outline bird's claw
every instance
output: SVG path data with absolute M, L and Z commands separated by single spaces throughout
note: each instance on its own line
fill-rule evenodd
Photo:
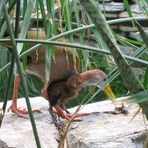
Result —
M 122 102 L 117 102 L 119 103 L 115 104 L 115 111 L 118 115 L 120 113 L 127 114 L 128 112 L 128 106 L 126 102 L 120 101 Z
M 27 118 L 25 114 L 28 114 L 28 111 L 25 109 L 27 108 L 19 109 L 13 105 L 11 105 L 8 109 L 7 111 L 9 112 L 10 111 L 16 114 L 18 117 Z M 34 112 L 40 113 L 42 112 L 38 109 L 34 110 L 31 111 Z
M 10 111 L 16 114 L 18 117 L 27 118 L 25 115 L 27 113 L 26 109 L 18 109 L 12 105 L 8 108 L 7 112 L 8 111 L 9 112 Z
M 53 108 L 53 112 L 56 113 L 57 115 L 60 116 L 61 118 L 66 119 L 67 121 L 71 121 L 71 119 L 72 119 L 72 122 L 79 122 L 83 120 L 78 118 L 78 117 L 85 116 L 89 115 L 90 113 L 79 113 L 75 115 L 74 114 L 69 114 L 65 112 L 63 109 L 62 111 L 59 112 L 56 110 L 56 108 Z M 73 118 L 73 116 L 75 117 Z M 73 118 L 73 119 L 72 118 Z
M 80 113 L 75 115 L 73 114 L 67 114 L 66 112 L 66 116 L 69 118 L 66 120 L 70 121 L 71 119 L 72 118 L 73 118 L 72 122 L 79 122 L 83 120 L 78 118 L 78 117 L 85 116 L 89 115 L 91 113 Z M 74 119 L 73 117 L 74 115 Z
M 122 113 L 123 114 L 128 114 L 128 107 L 124 104 L 121 102 L 120 104 L 120 102 L 117 104 L 115 104 L 115 109 L 112 111 L 106 111 L 102 113 L 109 114 L 117 115 Z

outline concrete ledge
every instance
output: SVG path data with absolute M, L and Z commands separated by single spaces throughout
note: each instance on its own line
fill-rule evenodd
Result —
M 146 136 L 145 131 L 145 125 L 144 125 L 142 113 L 140 113 L 130 122 L 130 120 L 138 109 L 138 105 L 129 105 L 129 112 L 127 115 L 123 114 L 116 115 L 101 113 L 105 111 L 110 111 L 114 110 L 114 105 L 109 101 L 104 101 L 100 102 L 86 105 L 80 112 L 93 112 L 88 116 L 82 117 L 83 121 L 81 122 L 73 123 L 67 137 L 68 144 L 69 148 L 142 148 L 143 146 L 144 140 Z M 2 126 L 0 130 L 1 134 L 0 135 L 0 148 L 11 148 L 36 148 L 36 146 L 32 130 L 31 124 L 29 118 L 27 119 L 19 118 L 14 114 L 10 112 L 6 112 Z M 43 113 L 34 113 L 34 115 L 39 135 L 42 147 L 43 148 L 57 148 L 58 146 L 59 133 L 52 122 L 48 110 L 48 102 L 40 96 L 35 98 L 30 98 L 31 104 L 33 109 L 40 109 Z M 19 99 L 18 104 L 19 107 L 25 107 L 25 99 Z M 77 108 L 74 108 L 69 110 L 72 112 Z M 9 101 L 8 106 L 10 105 L 11 101 Z M 0 107 L 3 106 L 1 102 Z
M 4 142 L 6 146 L 2 148 L 12 147 L 17 148 L 36 148 L 36 146 L 33 133 L 32 130 L 31 124 L 29 119 L 19 118 L 14 114 L 10 112 L 6 112 L 4 119 L 4 121 L 0 130 L 0 142 L 1 140 L 3 144 Z M 44 98 L 40 97 L 35 97 L 37 98 L 30 98 L 30 101 L 33 109 L 39 109 L 43 112 L 41 113 L 34 113 L 34 117 L 35 119 L 38 132 L 40 139 L 40 143 L 41 141 L 42 148 L 48 148 L 46 147 L 52 148 L 56 148 L 58 145 L 58 143 L 56 139 L 58 139 L 58 132 L 53 123 L 51 123 L 51 118 L 48 111 L 49 105 L 49 104 Z M 24 99 L 18 99 L 18 106 L 24 108 L 26 103 Z M 10 100 L 8 103 L 8 106 L 10 106 L 11 102 Z M 1 106 L 2 104 L 2 103 L 0 104 Z

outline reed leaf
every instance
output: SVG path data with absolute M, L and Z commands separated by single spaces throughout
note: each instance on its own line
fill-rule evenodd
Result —
M 106 21 L 100 10 L 98 9 L 97 8 L 94 1 L 92 0 L 80 0 L 81 3 L 87 12 L 90 16 L 92 20 L 96 26 L 98 33 L 99 31 L 105 41 L 108 43 L 109 50 L 111 51 L 112 55 L 114 58 L 116 62 L 121 75 L 126 85 L 126 86 L 130 92 L 135 93 L 139 92 L 145 89 L 143 87 L 135 76 L 131 68 L 123 56 L 117 44 L 115 39 L 114 38 Z M 144 103 L 140 103 L 139 105 L 142 107 L 143 111 L 147 118 L 148 120 L 148 111 L 147 106 L 148 102 Z M 128 74 L 128 78 L 127 76 Z M 136 87 L 133 87 L 134 86 Z
M 148 36 L 144 31 L 140 24 L 137 22 L 136 25 L 137 23 L 137 27 L 142 38 L 144 42 L 148 49 Z
M 30 42 L 45 44 L 50 44 L 54 45 L 65 46 L 70 47 L 77 48 L 85 50 L 89 50 L 89 51 L 101 53 L 111 55 L 110 51 L 104 49 L 100 49 L 96 47 L 87 46 L 78 44 L 66 43 L 59 42 L 55 41 L 50 41 L 46 40 L 48 41 L 38 40 L 32 40 L 28 39 L 30 40 L 25 39 L 25 40 L 16 39 L 16 43 L 18 41 L 22 42 L 26 42 L 25 41 L 29 43 Z M 147 66 L 148 62 L 141 59 L 138 59 L 131 56 L 123 55 L 126 59 L 134 61 L 140 63 L 145 64 L 143 65 Z M 22 58 L 26 56 L 35 51 L 38 47 L 36 44 L 35 46 L 22 53 L 20 56 L 20 58 Z M 4 66 L 5 67 L 3 67 L 0 69 L 0 73 L 4 71 L 8 66 Z M 0 41 L 4 41 L 2 40 L 0 40 Z M 11 63 L 7 64 L 9 65 Z
M 131 12 L 130 6 L 128 0 L 123 0 L 124 4 L 125 7 L 129 16 L 129 17 L 133 17 L 132 14 L 132 10 Z M 134 19 L 132 22 L 133 26 L 135 26 L 134 23 Z
M 129 97 L 128 98 L 128 102 L 131 103 L 143 103 L 148 101 L 148 89 L 145 90 L 140 92 L 136 94 Z
M 148 66 L 145 71 L 144 80 L 143 84 L 145 89 L 148 89 Z
M 148 16 L 148 1 L 147 0 L 143 0 L 139 1 L 140 0 L 134 0 L 138 6 L 139 9 L 147 16 Z
M 81 61 L 82 69 L 82 71 L 86 70 L 86 67 L 90 66 L 89 61 L 89 57 L 88 59 L 89 55 L 88 51 L 82 50 L 82 53 L 83 57 Z M 75 13 L 76 21 L 77 28 L 81 27 L 81 19 L 79 15 L 80 13 L 80 11 L 77 4 L 77 1 L 73 1 L 73 8 Z M 78 36 L 80 44 L 83 45 L 85 44 L 84 38 L 85 32 L 80 31 L 79 33 L 78 31 Z
M 9 13 L 13 10 L 15 5 L 18 0 L 12 0 L 11 3 L 8 8 L 8 13 Z M 4 17 L 0 19 L 0 29 L 5 21 Z M 2 2 L 4 1 L 0 1 L 1 2 L 0 7 L 2 7 Z M 0 15 L 1 17 L 2 15 L 3 14 Z
M 24 39 L 26 37 L 28 30 L 31 18 L 31 16 L 33 12 L 35 4 L 35 0 L 29 0 L 27 6 L 24 18 L 23 23 L 21 27 L 20 34 L 19 32 L 19 37 L 18 38 Z M 22 50 L 23 46 L 23 43 L 18 43 L 20 44 L 17 44 L 18 53 L 20 54 Z
M 1 13 L 2 9 L 3 1 L 0 1 L 0 16 L 1 18 Z
M 29 115 L 31 122 L 34 134 L 35 140 L 36 140 L 36 144 L 38 148 L 42 148 L 41 147 L 37 131 L 35 123 L 33 116 L 32 110 L 29 99 L 27 91 L 27 87 L 25 82 L 21 68 L 20 60 L 18 56 L 18 53 L 16 43 L 14 39 L 13 30 L 11 27 L 12 27 L 10 22 L 10 18 L 9 18 L 5 3 L 4 1 L 3 7 L 4 17 L 5 17 L 8 29 L 11 41 L 12 41 L 12 45 L 14 50 L 12 50 L 13 55 L 16 61 L 16 63 L 19 73 L 20 77 L 22 81 L 22 86 L 23 84 L 25 98 L 29 114 Z

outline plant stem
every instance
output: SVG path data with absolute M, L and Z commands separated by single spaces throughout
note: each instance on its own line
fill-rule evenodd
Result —
M 5 3 L 4 1 L 3 8 L 3 12 L 6 20 L 7 26 L 9 33 L 11 41 L 12 41 L 12 45 L 14 50 L 12 50 L 12 52 L 16 61 L 16 63 L 18 70 L 22 83 L 22 84 L 24 91 L 25 98 L 29 114 L 29 115 L 31 122 L 34 134 L 34 135 L 36 142 L 37 148 L 41 148 L 41 147 L 38 135 L 37 130 L 35 123 L 35 121 L 33 115 L 32 110 L 29 99 L 28 95 L 27 88 L 25 80 L 23 76 L 23 71 L 22 73 L 20 61 L 17 50 L 16 43 L 14 39 L 13 31 L 12 30 L 10 21 L 9 17 L 5 4 Z

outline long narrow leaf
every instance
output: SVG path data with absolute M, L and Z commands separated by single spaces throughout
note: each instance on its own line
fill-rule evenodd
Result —
M 3 1 L 0 1 L 0 16 L 1 18 L 1 13 L 2 9 Z
M 144 42 L 148 49 L 148 36 L 144 31 L 140 25 L 139 23 L 136 23 L 141 36 Z M 145 71 L 144 85 L 145 89 L 146 88 L 148 87 L 148 66 Z
M 143 40 L 147 47 L 148 49 L 148 36 L 144 31 L 138 22 L 136 23 L 141 36 Z
M 147 90 L 140 92 L 128 98 L 128 102 L 131 103 L 140 103 L 147 102 L 148 100 L 148 88 Z
M 24 90 L 25 98 L 29 114 L 33 130 L 35 139 L 36 140 L 36 144 L 38 148 L 42 148 L 41 147 L 37 131 L 35 123 L 33 116 L 32 110 L 29 99 L 27 91 L 27 87 L 24 79 L 21 67 L 20 60 L 18 56 L 18 53 L 16 43 L 14 39 L 13 31 L 11 27 L 12 27 L 10 23 L 10 18 L 9 18 L 5 3 L 3 5 L 3 10 L 6 21 L 8 28 L 9 33 L 11 41 L 12 41 L 13 48 L 14 50 L 12 52 L 16 61 L 17 67 L 19 72 L 20 78 L 21 78 Z
M 48 82 L 50 77 L 50 69 L 52 54 L 52 50 L 51 46 L 47 46 L 49 47 L 46 47 L 45 52 L 45 68 L 44 66 L 45 70 L 45 84 L 46 86 Z M 52 36 L 52 27 L 50 22 L 48 21 L 50 20 L 46 20 L 47 16 L 45 13 L 45 11 L 44 4 L 42 0 L 39 0 L 39 3 L 40 7 L 43 20 L 45 32 L 47 38 L 50 38 L 48 37 Z M 51 4 L 47 4 L 47 8 L 48 14 L 49 16 L 49 5 Z
M 29 43 L 29 42 L 33 43 L 33 42 L 44 44 L 49 44 L 63 46 L 69 47 L 82 49 L 91 51 L 105 54 L 111 55 L 110 51 L 107 50 L 94 47 L 81 45 L 78 44 L 66 43 L 54 41 L 50 41 L 36 40 L 26 40 L 28 39 L 22 40 L 18 39 L 18 41 L 16 38 L 16 41 L 25 42 L 25 41 Z M 141 63 L 145 65 L 146 67 L 148 64 L 148 62 L 141 59 L 138 59 L 131 56 L 123 55 L 126 59 L 137 62 L 137 63 Z M 26 51 L 20 55 L 20 58 L 22 58 L 26 56 L 35 51 L 38 47 L 39 46 L 35 46 L 31 48 Z M 2 70 L 1 68 L 0 71 L 1 73 L 4 69 Z
M 127 88 L 133 93 L 136 93 L 141 91 L 144 90 L 143 86 L 141 85 L 135 76 L 131 68 L 128 64 L 124 57 L 123 56 L 118 46 L 106 21 L 100 10 L 96 7 L 95 2 L 92 0 L 80 0 L 81 4 L 83 5 L 85 9 L 88 13 L 96 26 L 98 33 L 99 31 L 105 41 L 108 43 L 109 50 L 110 50 L 117 64 L 120 71 L 120 73 L 125 83 Z M 143 111 L 147 118 L 148 120 L 148 111 L 147 106 L 148 102 L 144 102 L 146 103 L 140 103 L 139 105 L 142 107 Z
M 29 0 L 26 11 L 23 22 L 19 36 L 19 38 L 24 39 L 25 38 L 28 31 L 29 26 L 31 18 L 31 15 L 33 12 L 35 4 L 35 0 Z M 20 44 L 17 44 L 18 53 L 20 54 L 22 50 L 23 46 L 23 43 L 18 43 Z
M 148 66 L 145 71 L 144 81 L 144 85 L 143 83 L 145 89 L 148 89 Z

